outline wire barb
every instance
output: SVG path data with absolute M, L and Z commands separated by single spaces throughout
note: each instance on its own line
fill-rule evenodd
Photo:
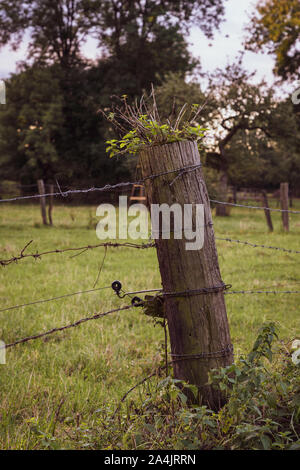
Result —
M 22 200 L 37 199 L 43 197 L 43 198 L 51 196 L 61 196 L 65 197 L 74 194 L 84 194 L 94 192 L 105 192 L 110 191 L 121 188 L 125 188 L 131 186 L 145 183 L 148 179 L 152 180 L 165 175 L 181 172 L 185 172 L 192 171 L 196 170 L 201 164 L 195 165 L 189 165 L 185 167 L 180 168 L 159 173 L 150 175 L 135 182 L 125 182 L 117 183 L 112 185 L 108 184 L 102 187 L 93 187 L 86 189 L 71 189 L 63 192 L 61 191 L 53 193 L 38 194 L 25 196 L 17 196 L 12 198 L 4 199 L 0 199 L 0 203 L 8 202 L 12 202 Z
M 128 305 L 126 306 L 120 307 L 116 309 L 113 309 L 109 311 L 101 313 L 95 313 L 94 315 L 83 318 L 75 322 L 62 327 L 57 327 L 42 333 L 26 337 L 11 343 L 6 344 L 0 348 L 1 349 L 7 349 L 16 345 L 25 343 L 29 341 L 38 339 L 67 329 L 79 326 L 83 323 L 91 320 L 95 320 L 108 315 L 114 313 L 127 310 L 132 308 L 132 305 Z
M 231 242 L 242 244 L 256 248 L 261 248 L 270 249 L 287 252 L 290 253 L 300 254 L 300 251 L 285 248 L 281 247 L 269 246 L 262 244 L 253 243 L 236 239 L 232 239 L 227 237 L 225 238 L 219 237 L 215 237 L 216 240 Z
M 91 249 L 95 249 L 101 247 L 109 247 L 116 248 L 123 247 L 141 249 L 145 249 L 154 247 L 156 243 L 152 242 L 141 244 L 137 244 L 129 242 L 120 243 L 118 242 L 105 242 L 94 245 L 86 245 L 88 246 L 60 249 L 55 249 L 43 252 L 38 253 L 24 254 L 24 251 L 29 245 L 32 241 L 30 241 L 22 250 L 18 256 L 15 256 L 9 259 L 4 259 L 0 260 L 0 266 L 6 266 L 14 262 L 18 262 L 20 260 L 31 257 L 35 259 L 39 259 L 41 257 L 45 255 L 62 253 L 72 251 L 82 251 L 77 255 L 79 255 L 86 251 Z
M 246 205 L 228 202 L 224 201 L 220 201 L 212 199 L 210 199 L 210 203 L 211 202 L 218 204 L 233 206 L 238 207 L 246 208 L 250 209 L 265 210 L 279 212 L 289 213 L 296 214 L 300 214 L 300 211 L 296 211 L 287 209 L 282 209 L 272 208 L 260 206 L 256 206 Z

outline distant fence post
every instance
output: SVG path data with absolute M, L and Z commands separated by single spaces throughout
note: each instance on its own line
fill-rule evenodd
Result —
M 232 191 L 233 193 L 233 200 L 234 204 L 237 204 L 237 190 L 236 186 L 234 186 Z
M 53 204 L 53 200 L 54 186 L 55 185 L 51 184 L 49 186 L 49 192 L 51 195 L 49 196 L 49 200 L 48 215 L 49 223 L 52 227 L 53 223 L 52 216 Z
M 40 203 L 42 219 L 44 225 L 47 225 L 46 203 L 46 200 L 44 196 L 43 196 L 45 193 L 45 187 L 44 182 L 41 178 L 37 181 L 38 185 L 38 189 L 39 193 L 42 197 L 40 197 Z
M 227 202 L 228 182 L 228 178 L 227 171 L 221 170 L 221 174 L 218 187 L 219 195 L 221 201 Z M 216 213 L 215 211 L 216 216 L 228 216 L 230 212 L 228 212 L 227 207 L 229 207 L 224 204 L 217 204 L 216 209 Z
M 262 204 L 265 209 L 264 210 L 268 227 L 270 232 L 273 232 L 273 226 L 272 222 L 271 215 L 269 208 L 267 193 L 264 189 L 262 192 Z
M 282 217 L 283 227 L 284 231 L 288 232 L 289 230 L 289 213 L 287 212 L 289 208 L 289 196 L 288 198 L 289 184 L 286 182 L 280 184 L 280 197 L 281 209 L 286 212 L 282 212 Z
M 232 363 L 233 355 L 223 290 L 225 286 L 222 282 L 215 243 L 209 199 L 201 168 L 185 174 L 176 173 L 145 180 L 146 193 L 149 204 L 179 204 L 183 210 L 185 204 L 204 204 L 204 244 L 202 248 L 194 250 L 186 250 L 186 239 L 177 237 L 175 227 L 169 239 L 163 239 L 160 233 L 156 238 L 157 253 L 164 292 L 183 292 L 205 288 L 216 288 L 213 292 L 200 294 L 164 297 L 165 306 L 170 338 L 175 377 L 198 386 L 199 392 L 199 402 L 218 410 L 224 402 L 221 393 L 208 384 L 208 372 L 214 368 L 223 367 Z M 139 155 L 143 179 L 154 174 L 176 170 L 188 166 L 200 164 L 200 158 L 196 142 L 185 141 L 144 148 Z M 193 214 L 193 224 L 197 223 Z

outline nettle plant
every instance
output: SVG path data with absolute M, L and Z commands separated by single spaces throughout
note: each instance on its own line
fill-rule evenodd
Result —
M 204 128 L 196 121 L 203 107 L 198 104 L 189 105 L 185 104 L 181 109 L 174 121 L 171 116 L 163 124 L 159 115 L 155 99 L 154 89 L 151 94 L 152 102 L 150 108 L 143 97 L 138 105 L 137 102 L 131 107 L 127 102 L 127 96 L 123 94 L 122 101 L 124 105 L 115 112 L 111 112 L 105 116 L 119 131 L 122 136 L 120 139 L 114 139 L 106 141 L 107 146 L 106 150 L 110 157 L 122 154 L 137 154 L 143 147 L 187 140 L 196 141 L 199 145 L 205 134 L 206 128 Z

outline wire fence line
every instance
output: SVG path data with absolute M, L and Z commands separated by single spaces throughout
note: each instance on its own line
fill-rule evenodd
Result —
M 90 293 L 103 290 L 106 289 L 111 288 L 110 284 L 109 286 L 105 286 L 103 287 L 86 290 L 79 291 L 58 296 L 46 299 L 43 299 L 30 302 L 12 306 L 5 308 L 0 309 L 0 312 L 8 311 L 25 307 L 37 304 L 49 302 L 54 301 L 73 296 L 83 294 Z
M 208 287 L 199 289 L 195 289 L 179 292 L 165 292 L 161 289 L 153 289 L 130 292 L 124 292 L 124 294 L 121 298 L 134 294 L 152 292 L 157 292 L 157 296 L 165 298 L 180 297 L 194 295 L 207 295 L 219 292 L 222 290 L 226 294 L 300 294 L 300 291 L 252 290 L 248 290 L 232 291 L 228 290 L 232 286 L 223 284 L 225 285 L 220 286 Z M 43 337 L 81 325 L 81 324 L 91 320 L 95 320 L 117 312 L 128 310 L 134 307 L 142 307 L 149 303 L 149 300 L 142 300 L 136 297 L 133 297 L 131 304 L 104 312 L 94 314 L 61 327 L 56 327 L 41 333 L 35 334 L 1 346 L 0 349 L 5 349 L 13 347 L 19 344 L 23 344 L 33 340 L 39 339 Z M 27 305 L 31 305 L 36 303 L 47 302 L 73 295 L 111 288 L 113 286 L 105 286 L 100 288 L 68 294 L 54 298 L 47 299 L 34 302 L 27 304 L 10 307 L 0 311 L 10 310 L 14 308 L 20 308 Z
M 246 208 L 250 209 L 263 210 L 285 213 L 298 214 L 300 214 L 300 211 L 298 211 L 287 209 L 283 209 L 273 208 L 262 206 L 256 206 L 241 204 L 234 203 L 223 201 L 221 201 L 210 199 L 210 203 L 211 202 L 218 204 L 226 205 L 231 206 Z
M 142 306 L 145 302 L 144 300 L 134 297 L 137 294 L 142 294 L 155 293 L 159 297 L 169 297 L 184 296 L 206 294 L 215 293 L 222 290 L 226 294 L 300 294 L 300 291 L 288 290 L 284 291 L 280 290 L 246 290 L 232 291 L 230 290 L 232 286 L 223 284 L 222 286 L 216 286 L 207 288 L 191 289 L 180 292 L 164 292 L 163 289 L 155 288 L 157 289 L 149 289 L 127 292 L 122 289 L 121 288 L 117 296 L 122 299 L 127 296 L 131 297 L 135 301 L 131 304 L 137 307 Z M 101 291 L 107 289 L 111 289 L 112 285 L 69 293 L 45 299 L 41 299 L 27 303 L 19 304 L 0 309 L 0 312 L 4 312 L 38 304 L 59 300 L 73 296 Z M 114 280 L 113 284 L 119 282 Z
M 0 260 L 0 265 L 6 266 L 14 262 L 16 262 L 26 258 L 30 258 L 38 259 L 43 256 L 51 254 L 60 254 L 66 252 L 72 252 L 77 251 L 81 252 L 73 256 L 78 256 L 86 251 L 102 247 L 109 248 L 107 247 L 116 248 L 120 248 L 125 247 L 129 248 L 144 249 L 155 247 L 155 243 L 151 242 L 142 244 L 138 244 L 129 242 L 120 243 L 122 242 L 104 242 L 97 244 L 93 245 L 89 245 L 78 247 L 71 247 L 63 249 L 53 249 L 48 251 L 25 254 L 25 251 L 28 247 L 34 240 L 30 240 L 21 251 L 19 255 L 12 257 L 8 259 L 4 259 Z
M 59 196 L 66 197 L 72 194 L 88 193 L 95 192 L 103 192 L 110 191 L 121 188 L 127 188 L 131 186 L 145 183 L 148 180 L 152 180 L 157 178 L 163 176 L 171 174 L 178 173 L 177 177 L 173 181 L 169 184 L 173 184 L 175 180 L 185 174 L 196 170 L 202 166 L 201 164 L 195 164 L 176 169 L 153 174 L 134 182 L 125 182 L 117 183 L 112 185 L 108 184 L 102 187 L 93 187 L 85 189 L 71 189 L 63 192 L 58 184 L 59 191 L 51 193 L 39 194 L 24 196 L 17 196 L 12 198 L 4 199 L 0 199 L 0 202 L 12 202 L 22 200 L 35 199 L 47 197 Z
M 97 244 L 93 245 L 89 245 L 78 247 L 71 247 L 63 249 L 54 249 L 42 252 L 30 253 L 25 253 L 25 251 L 33 241 L 33 240 L 27 243 L 21 251 L 19 255 L 10 258 L 4 259 L 0 259 L 0 266 L 6 266 L 12 263 L 17 262 L 23 259 L 28 258 L 40 259 L 43 256 L 51 254 L 60 254 L 65 252 L 76 251 L 81 252 L 73 256 L 78 256 L 89 250 L 90 250 L 102 247 L 107 248 L 119 248 L 124 247 L 128 248 L 143 249 L 152 248 L 156 246 L 155 242 L 151 242 L 139 244 L 135 243 L 127 242 L 104 242 Z M 248 246 L 255 248 L 259 248 L 270 249 L 295 254 L 300 254 L 300 251 L 281 247 L 272 246 L 235 239 L 228 237 L 215 237 L 216 240 L 229 242 L 236 243 Z
M 228 237 L 222 238 L 224 237 L 215 237 L 216 240 L 229 242 L 242 244 L 245 245 L 256 248 L 272 249 L 273 250 L 283 251 L 289 253 L 300 254 L 300 251 L 295 250 L 282 247 L 269 246 L 267 245 L 249 242 L 250 241 L 244 241 L 236 239 L 232 239 Z
M 284 290 L 286 291 L 278 290 L 247 290 L 231 291 L 231 284 L 223 284 L 220 286 L 207 287 L 196 289 L 189 289 L 185 291 L 177 292 L 164 292 L 163 289 L 153 289 L 143 290 L 131 292 L 126 292 L 122 291 L 123 295 L 119 297 L 131 296 L 136 294 L 143 293 L 157 292 L 157 297 L 174 297 L 206 294 L 206 295 L 219 292 L 224 290 L 224 294 L 300 294 L 300 290 Z
M 79 326 L 83 323 L 93 320 L 95 320 L 108 315 L 118 312 L 127 310 L 132 308 L 131 304 L 104 312 L 96 313 L 91 316 L 86 317 L 79 320 L 75 322 L 61 327 L 57 327 L 47 331 L 34 335 L 26 337 L 11 343 L 6 344 L 0 348 L 1 349 L 7 349 L 17 345 L 25 343 L 29 341 L 34 340 L 68 329 Z
M 110 191 L 122 188 L 127 188 L 136 185 L 142 184 L 149 180 L 158 178 L 158 177 L 174 173 L 179 173 L 170 184 L 171 186 L 179 176 L 180 177 L 189 172 L 194 171 L 202 166 L 200 163 L 196 165 L 192 165 L 151 175 L 134 182 L 124 182 L 113 184 L 114 185 L 108 184 L 102 187 L 93 187 L 85 189 L 70 189 L 63 192 L 58 185 L 59 191 L 57 192 L 24 196 L 17 196 L 5 199 L 0 199 L 0 203 L 11 202 L 49 197 L 58 196 L 66 197 L 73 194 L 85 194 L 95 192 L 103 192 Z M 233 203 L 234 202 L 221 201 L 213 199 L 209 199 L 212 203 L 258 210 L 263 210 L 295 214 L 300 214 L 300 211 L 295 210 L 274 208 Z
M 177 174 L 170 184 L 171 185 L 180 177 L 201 167 L 201 163 L 177 169 L 154 174 L 135 182 L 125 182 L 112 185 L 108 184 L 102 187 L 94 187 L 86 189 L 70 189 L 63 192 L 57 182 L 59 192 L 55 192 L 25 196 L 17 196 L 12 198 L 0 200 L 0 202 L 11 202 L 15 201 L 33 199 L 50 196 L 59 196 L 66 197 L 73 194 L 110 191 L 131 186 L 137 184 L 142 184 L 147 180 L 174 173 Z M 155 242 L 151 242 L 144 244 L 139 244 L 128 242 L 121 243 L 117 242 L 105 242 L 94 245 L 89 245 L 78 247 L 71 247 L 63 249 L 54 249 L 42 252 L 30 253 L 25 252 L 33 240 L 31 240 L 24 246 L 19 255 L 6 259 L 0 260 L 0 265 L 5 266 L 12 263 L 29 257 L 37 259 L 45 255 L 62 253 L 67 252 L 80 252 L 73 256 L 77 256 L 88 250 L 103 247 L 127 247 L 140 249 L 151 248 L 155 246 Z M 151 292 L 156 292 L 159 297 L 167 298 L 181 296 L 207 294 L 212 294 L 225 289 L 225 294 L 300 294 L 300 291 L 284 290 L 286 291 L 274 290 L 229 290 L 231 285 L 224 285 L 220 286 L 210 287 L 198 289 L 193 289 L 181 292 L 165 292 L 161 289 L 145 290 L 125 293 L 123 290 L 123 296 Z M 37 339 L 71 328 L 78 326 L 85 322 L 103 317 L 112 313 L 127 310 L 133 307 L 143 306 L 147 301 L 134 297 L 129 305 L 83 318 L 73 323 L 24 338 L 8 344 L 4 347 L 9 348 L 22 343 Z M 104 286 L 104 287 L 89 289 L 62 295 L 46 299 L 38 300 L 1 309 L 0 312 L 8 311 L 37 304 L 54 301 L 72 296 L 94 292 L 109 288 L 112 286 Z M 300 251 L 289 249 L 282 247 L 276 247 L 234 239 L 227 237 L 216 237 L 217 240 L 238 243 L 252 247 L 256 247 L 283 251 L 285 252 L 299 254 Z M 277 209 L 266 207 L 248 205 L 210 199 L 213 203 L 245 208 L 281 212 L 286 212 L 300 215 L 300 211 Z
M 288 291 L 272 290 L 242 290 L 238 291 L 227 291 L 223 293 L 228 295 L 231 294 L 300 294 L 300 291 L 294 291 L 286 290 Z
M 155 247 L 155 242 L 140 244 L 126 242 L 122 243 L 116 242 L 106 242 L 78 247 L 71 247 L 63 249 L 55 249 L 37 253 L 24 253 L 34 240 L 30 240 L 24 247 L 18 256 L 0 260 L 0 266 L 5 266 L 26 258 L 40 259 L 42 256 L 67 252 L 79 252 L 71 257 L 80 255 L 89 250 L 101 247 L 107 248 L 127 247 L 139 249 L 143 249 Z M 33 199 L 50 196 L 59 196 L 66 197 L 73 194 L 110 191 L 143 183 L 148 179 L 152 179 L 171 173 L 178 173 L 172 181 L 170 186 L 181 176 L 200 167 L 202 165 L 193 165 L 193 166 L 149 176 L 137 182 L 130 182 L 107 185 L 101 188 L 71 189 L 63 192 L 57 182 L 59 192 L 26 196 L 20 196 L 8 199 L 0 199 L 0 202 L 11 202 L 27 199 Z M 269 295 L 274 294 L 280 295 L 295 294 L 300 294 L 299 290 L 230 290 L 231 285 L 225 285 L 207 288 L 193 289 L 181 292 L 165 292 L 161 289 L 144 290 L 132 292 L 124 292 L 122 297 L 151 292 L 156 292 L 157 296 L 164 299 L 180 296 L 208 294 L 212 294 L 222 291 L 227 295 L 232 294 L 250 294 L 254 295 L 261 294 Z M 7 349 L 22 344 L 39 339 L 79 326 L 84 323 L 92 320 L 96 320 L 115 313 L 146 305 L 147 300 L 142 300 L 137 297 L 133 297 L 130 304 L 103 312 L 98 312 L 82 318 L 72 323 L 19 339 L 4 345 L 0 349 Z M 237 356 L 233 351 L 233 346 L 229 344 L 228 348 L 216 351 L 202 352 L 193 355 L 181 354 L 171 354 L 171 362 L 166 357 L 166 365 L 160 367 L 129 390 L 122 398 L 113 415 L 114 416 L 129 393 L 159 372 L 166 369 L 168 376 L 168 367 L 172 364 L 184 360 L 205 359 L 211 357 L 218 357 L 218 355 L 230 354 Z M 111 285 L 71 293 L 12 306 L 0 309 L 3 312 L 43 303 L 55 301 L 73 296 L 95 292 L 110 288 Z M 255 248 L 261 248 L 282 251 L 288 253 L 299 254 L 299 251 L 282 247 L 276 247 L 225 237 L 214 237 L 218 240 L 233 243 L 237 243 Z M 300 214 L 300 211 L 277 209 L 266 207 L 247 205 L 215 200 L 209 200 L 213 203 L 244 208 L 295 214 Z M 165 349 L 168 356 L 167 348 L 166 328 L 164 319 L 165 337 Z M 100 274 L 105 257 L 104 257 L 95 285 Z

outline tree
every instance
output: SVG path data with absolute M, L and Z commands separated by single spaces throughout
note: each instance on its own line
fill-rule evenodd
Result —
M 127 93 L 131 96 L 140 96 L 144 88 L 149 88 L 151 83 L 161 83 L 167 72 L 180 72 L 185 73 L 192 70 L 197 63 L 189 53 L 184 35 L 191 24 L 197 24 L 209 38 L 220 23 L 224 12 L 222 0 L 162 0 L 33 0 L 0 0 L 0 47 L 8 43 L 17 48 L 24 34 L 28 33 L 30 38 L 27 61 L 43 64 L 59 63 L 66 71 L 66 82 L 70 73 L 69 69 L 87 62 L 82 55 L 81 49 L 88 37 L 93 36 L 98 39 L 98 45 L 102 55 L 98 66 L 104 69 L 104 83 L 108 84 L 109 94 Z
M 130 42 L 139 37 L 141 46 L 155 37 L 161 27 L 168 29 L 175 26 L 182 32 L 186 33 L 188 27 L 192 24 L 196 24 L 208 37 L 212 37 L 213 33 L 218 27 L 224 14 L 223 0 L 107 0 L 101 1 L 96 0 L 92 1 L 86 1 L 86 5 L 93 10 L 91 20 L 96 29 L 96 35 L 98 35 L 100 46 L 106 45 L 112 55 L 122 56 L 122 45 Z
M 179 73 L 169 73 L 162 84 L 155 89 L 155 94 L 158 108 L 163 119 L 177 117 L 180 110 L 185 103 L 190 106 L 194 104 L 204 104 L 205 100 L 205 95 L 201 90 L 200 83 L 194 80 L 187 82 L 184 75 Z M 200 117 L 203 119 L 203 113 L 206 113 L 206 107 L 204 107 Z
M 293 192 L 299 187 L 300 181 L 300 167 L 299 136 L 297 139 L 297 124 L 289 102 L 281 102 L 277 104 L 270 117 L 269 128 L 272 138 L 262 133 L 258 136 L 255 132 L 251 131 L 239 132 L 235 135 L 228 145 L 227 151 L 230 156 L 230 162 L 228 170 L 228 183 L 236 187 L 249 187 L 272 190 L 277 189 L 282 181 L 288 181 Z
M 257 51 L 266 50 L 271 54 L 275 55 L 276 60 L 274 72 L 284 80 L 288 79 L 299 78 L 300 72 L 300 7 L 299 0 L 266 0 L 258 2 L 256 11 L 252 16 L 250 24 L 247 28 L 248 36 L 246 43 L 246 47 L 250 50 L 257 52 Z
M 10 178 L 31 181 L 40 177 L 47 178 L 52 177 L 57 169 L 59 156 L 57 149 L 57 142 L 61 133 L 61 127 L 63 123 L 63 114 L 62 110 L 63 102 L 58 81 L 50 70 L 34 67 L 12 76 L 7 82 L 8 99 L 6 106 L 1 108 L 0 117 L 0 151 L 1 157 L 0 164 L 1 172 Z
M 51 182 L 57 177 L 61 184 L 75 184 L 79 181 L 83 184 L 105 184 L 109 177 L 111 181 L 130 176 L 122 160 L 117 165 L 106 156 L 105 145 L 107 126 L 98 112 L 98 91 L 92 79 L 90 69 L 75 68 L 72 72 L 72 86 L 68 93 L 63 88 L 64 71 L 59 64 L 48 67 L 36 66 L 25 68 L 21 73 L 15 74 L 6 82 L 8 95 L 7 104 L 0 108 L 0 167 L 1 173 L 6 179 L 19 180 L 25 183 L 34 183 L 39 177 Z
M 80 60 L 81 47 L 89 35 L 95 35 L 99 41 L 99 47 L 106 50 L 111 55 L 116 55 L 119 59 L 123 53 L 123 45 L 139 39 L 139 47 L 143 48 L 147 42 L 153 42 L 162 29 L 168 30 L 174 28 L 181 33 L 188 24 L 196 23 L 209 37 L 219 24 L 224 13 L 223 0 L 126 0 L 5 0 L 0 2 L 0 46 L 10 43 L 17 49 L 24 34 L 28 32 L 30 36 L 29 53 L 30 57 L 45 62 L 58 62 L 63 66 L 70 66 Z
M 251 83 L 254 73 L 250 74 L 243 69 L 242 64 L 242 58 L 234 64 L 227 66 L 225 70 L 217 69 L 213 74 L 209 76 L 209 87 L 211 99 L 211 112 L 209 118 L 210 126 L 214 131 L 214 141 L 208 154 L 207 163 L 218 169 L 220 174 L 219 183 L 219 194 L 223 201 L 226 201 L 228 185 L 228 172 L 231 159 L 229 149 L 230 142 L 239 133 L 254 132 L 257 139 L 261 139 L 263 135 L 271 137 L 269 129 L 269 121 L 272 110 L 275 106 L 275 101 L 273 95 L 273 90 L 267 88 L 264 81 L 257 85 Z M 217 215 L 226 215 L 226 207 L 223 205 L 217 205 Z
M 151 84 L 158 85 L 162 84 L 167 74 L 177 72 L 183 75 L 193 71 L 198 62 L 194 60 L 188 51 L 187 44 L 180 33 L 178 27 L 174 26 L 167 28 L 161 26 L 154 37 L 148 40 L 141 45 L 141 38 L 138 36 L 120 46 L 121 51 L 120 55 L 114 54 L 100 60 L 98 64 L 99 72 L 103 78 L 102 82 L 102 91 L 111 101 L 111 95 L 115 95 L 120 96 L 127 93 L 129 99 L 133 99 L 140 96 L 146 91 L 150 90 Z
M 80 62 L 81 56 L 81 47 L 86 40 L 91 28 L 89 13 L 90 12 L 87 2 L 80 0 L 36 0 L 32 1 L 28 0 L 8 0 L 0 2 L 0 46 L 10 43 L 14 49 L 18 48 L 24 35 L 28 33 L 30 37 L 27 60 L 47 64 L 57 63 L 66 68 L 74 66 Z
M 82 177 L 83 171 L 87 178 L 107 177 L 113 173 L 116 177 L 125 171 L 122 164 L 116 165 L 106 158 L 104 141 L 109 129 L 96 110 L 110 105 L 112 95 L 128 94 L 130 98 L 138 97 L 153 84 L 160 84 L 168 72 L 187 73 L 195 67 L 196 63 L 189 54 L 184 36 L 188 26 L 195 22 L 210 37 L 223 17 L 223 0 L 177 0 L 173 1 L 139 0 L 0 0 L 0 47 L 8 43 L 17 48 L 25 34 L 29 37 L 28 55 L 21 69 L 20 83 L 24 84 L 27 91 L 14 101 L 14 95 L 18 96 L 18 88 L 16 75 L 11 82 L 12 100 L 8 100 L 7 108 L 1 118 L 3 125 L 10 112 L 17 122 L 25 104 L 29 110 L 35 84 L 29 80 L 29 66 L 33 66 L 35 75 L 39 66 L 47 84 L 51 75 L 57 87 L 56 96 L 60 98 L 57 132 L 53 141 L 53 129 L 49 129 L 52 157 L 58 159 L 54 167 L 67 177 Z M 29 150 L 17 149 L 7 139 L 8 134 L 3 130 L 2 147 L 6 149 L 5 154 L 9 160 L 8 146 L 13 146 L 12 153 L 15 163 L 10 168 L 27 167 Z M 82 45 L 92 35 L 97 38 L 102 55 L 98 63 L 87 61 L 82 54 Z M 49 94 L 43 86 L 40 92 L 45 92 L 41 98 L 45 111 L 53 105 L 52 87 L 50 82 Z M 43 136 L 45 136 L 47 121 L 43 120 Z M 26 126 L 32 120 L 27 114 Z M 37 134 L 33 140 L 37 149 Z M 47 169 L 47 174 L 53 172 L 52 167 Z M 34 105 L 29 114 L 34 116 Z M 34 143 L 30 139 L 30 149 Z M 51 161 L 49 154 L 46 160 Z M 17 136 L 16 142 L 22 137 Z

